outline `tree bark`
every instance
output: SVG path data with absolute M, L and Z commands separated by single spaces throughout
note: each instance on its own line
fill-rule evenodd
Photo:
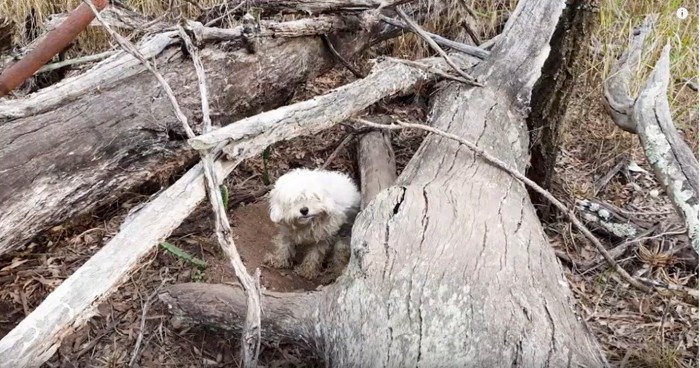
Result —
M 353 228 L 352 255 L 348 268 L 335 284 L 314 293 L 264 296 L 261 302 L 273 320 L 263 321 L 263 328 L 275 319 L 273 310 L 286 304 L 274 298 L 289 298 L 291 305 L 304 305 L 295 309 L 287 329 L 277 333 L 298 338 L 314 347 L 329 367 L 414 366 L 429 367 L 468 366 L 485 367 L 608 366 L 594 338 L 577 319 L 572 308 L 572 296 L 562 270 L 544 234 L 523 185 L 504 172 L 484 162 L 455 142 L 430 134 L 397 181 L 396 185 L 379 193 L 358 216 Z M 437 93 L 429 124 L 473 141 L 523 172 L 527 163 L 528 145 L 525 118 L 532 89 L 547 55 L 547 45 L 563 7 L 563 1 L 522 0 L 488 58 L 470 73 L 486 84 L 481 88 L 452 84 Z M 226 308 L 212 293 L 199 286 L 200 299 L 188 298 L 193 303 L 210 302 Z M 185 300 L 186 286 L 169 288 L 170 296 Z M 178 308 L 194 313 L 206 313 L 190 304 L 179 303 Z M 243 293 L 229 287 L 228 297 L 243 300 Z M 245 312 L 229 306 L 226 310 L 235 315 Z M 206 321 L 205 315 L 195 317 Z
M 197 154 L 187 146 L 181 127 L 155 78 L 133 57 L 121 53 L 99 64 L 92 70 L 20 100 L 0 101 L 0 255 L 24 244 L 40 231 L 114 200 L 128 190 L 155 178 L 166 177 L 192 163 Z M 319 37 L 266 38 L 257 54 L 249 54 L 241 49 L 228 51 L 215 47 L 205 47 L 202 56 L 210 88 L 212 118 L 215 124 L 224 125 L 248 115 L 281 105 L 289 98 L 298 84 L 329 69 L 336 62 Z M 147 58 L 155 58 L 160 71 L 171 86 L 187 118 L 197 122 L 201 117 L 196 75 L 191 60 L 183 58 L 179 49 L 170 46 L 177 42 L 173 32 L 158 34 L 140 48 Z M 337 46 L 343 55 L 352 55 L 368 45 L 372 32 L 361 18 L 349 16 L 346 22 L 330 22 L 341 27 Z M 331 32 L 326 21 L 321 32 Z M 205 33 L 206 38 L 216 37 L 210 33 Z M 294 25 L 307 21 L 287 22 Z
M 594 8 L 595 4 L 585 0 L 570 0 L 550 41 L 551 51 L 542 69 L 542 75 L 534 87 L 530 106 L 532 110 L 527 119 L 527 125 L 530 132 L 530 164 L 527 170 L 528 177 L 546 189 L 550 189 L 561 142 L 561 133 L 570 99 L 575 89 L 576 83 L 586 65 L 580 65 L 588 55 L 588 46 L 599 16 Z M 534 191 L 528 189 L 531 199 L 542 219 L 551 219 L 551 204 Z

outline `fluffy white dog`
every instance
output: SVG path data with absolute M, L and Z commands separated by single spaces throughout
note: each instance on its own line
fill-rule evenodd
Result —
M 297 252 L 301 250 L 306 251 L 303 261 L 295 270 L 301 276 L 310 279 L 319 276 L 322 265 L 329 251 L 333 250 L 332 267 L 338 270 L 345 266 L 349 256 L 349 247 L 347 238 L 360 205 L 360 193 L 351 178 L 344 173 L 333 171 L 299 168 L 286 173 L 277 180 L 269 196 L 270 214 L 271 220 L 278 225 L 279 232 L 274 239 L 275 251 L 267 256 L 265 262 L 271 266 L 278 268 L 286 268 L 290 267 Z

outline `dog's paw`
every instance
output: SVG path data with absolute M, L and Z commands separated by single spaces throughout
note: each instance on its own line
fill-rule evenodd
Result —
M 282 257 L 276 254 L 268 253 L 263 262 L 266 265 L 270 266 L 274 268 L 287 268 L 291 267 L 291 259 L 288 257 Z
M 302 277 L 306 279 L 313 279 L 317 278 L 320 274 L 319 267 L 315 263 L 311 262 L 304 262 L 298 266 L 294 269 L 295 273 Z

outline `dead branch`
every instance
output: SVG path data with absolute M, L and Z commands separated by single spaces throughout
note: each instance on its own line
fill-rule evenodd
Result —
M 604 85 L 604 92 L 609 112 L 616 125 L 626 131 L 637 134 L 656 176 L 665 188 L 678 213 L 685 219 L 692 245 L 696 253 L 700 250 L 700 225 L 698 205 L 698 161 L 690 147 L 686 144 L 673 124 L 667 94 L 670 77 L 670 45 L 666 45 L 653 71 L 636 100 L 630 96 L 630 84 L 641 57 L 643 43 L 657 17 L 648 15 L 634 31 L 627 50 L 620 56 L 613 70 L 613 74 Z
M 683 140 L 673 123 L 667 95 L 670 72 L 670 45 L 666 44 L 659 60 L 634 106 L 633 119 L 636 123 L 638 136 L 644 148 L 648 159 L 657 177 L 663 185 L 675 206 L 677 211 L 686 221 L 692 245 L 696 252 L 700 251 L 700 224 L 698 206 L 698 162 L 692 150 Z
M 348 61 L 337 51 L 329 37 L 325 34 L 323 34 L 322 39 L 326 46 L 331 52 L 338 60 L 342 64 L 357 78 L 363 78 L 366 76 L 359 71 Z
M 305 0 L 232 0 L 220 5 L 215 6 L 203 12 L 199 19 L 206 23 L 206 19 L 220 18 L 222 13 L 227 13 L 230 15 L 243 15 L 251 7 L 261 8 L 266 13 L 296 13 L 316 15 L 330 12 L 345 13 L 360 12 L 372 9 L 392 7 L 407 2 L 406 0 L 390 0 L 386 1 L 370 0 L 331 0 L 327 1 Z
M 426 35 L 438 44 L 480 59 L 486 59 L 490 54 L 490 52 L 482 48 L 473 46 L 450 40 L 438 35 L 425 31 L 424 32 Z M 379 17 L 381 21 L 396 27 L 412 32 L 416 32 L 411 26 L 401 21 L 380 14 Z
M 658 16 L 652 15 L 648 15 L 639 26 L 634 29 L 630 38 L 629 46 L 620 56 L 611 70 L 611 74 L 604 83 L 604 96 L 608 112 L 617 126 L 628 132 L 636 134 L 637 130 L 636 124 L 632 119 L 632 109 L 634 104 L 634 100 L 631 96 L 631 90 L 630 85 L 641 59 L 642 50 L 645 40 Z
M 652 287 L 646 285 L 634 278 L 617 263 L 611 256 L 606 249 L 594 235 L 578 219 L 576 215 L 561 202 L 534 182 L 504 162 L 488 153 L 486 151 L 470 142 L 456 135 L 442 131 L 426 125 L 407 123 L 396 121 L 394 125 L 387 125 L 374 123 L 366 120 L 357 118 L 353 121 L 375 128 L 393 130 L 410 128 L 411 129 L 419 129 L 456 141 L 470 149 L 470 150 L 490 163 L 503 170 L 519 181 L 531 188 L 555 205 L 562 213 L 566 214 L 569 219 L 572 223 L 587 239 L 593 243 L 596 248 L 614 270 L 622 277 L 624 281 L 642 291 L 647 292 L 653 291 Z M 662 292 L 657 287 L 656 292 Z
M 461 76 L 471 84 L 479 86 L 484 86 L 478 82 L 471 76 L 462 70 L 447 54 L 427 33 L 404 12 L 397 7 L 396 11 L 406 24 L 433 48 L 447 63 L 451 67 Z
M 410 90 L 419 83 L 435 79 L 431 73 L 387 60 L 378 64 L 367 77 L 331 91 L 325 95 L 253 116 L 209 133 L 191 139 L 187 142 L 197 150 L 210 149 L 224 142 L 234 142 L 224 150 L 232 157 L 236 157 L 248 147 L 271 144 L 278 141 L 292 138 L 299 135 L 314 134 L 341 122 L 383 98 Z M 447 66 L 444 61 L 438 58 L 421 59 L 420 63 L 442 69 Z M 471 57 L 460 61 L 466 68 L 477 61 Z

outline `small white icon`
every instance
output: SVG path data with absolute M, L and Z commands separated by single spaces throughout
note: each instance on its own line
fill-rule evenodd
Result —
M 687 9 L 683 7 L 679 7 L 681 8 L 677 9 L 676 14 L 679 19 L 683 20 L 687 18 L 689 14 Z

